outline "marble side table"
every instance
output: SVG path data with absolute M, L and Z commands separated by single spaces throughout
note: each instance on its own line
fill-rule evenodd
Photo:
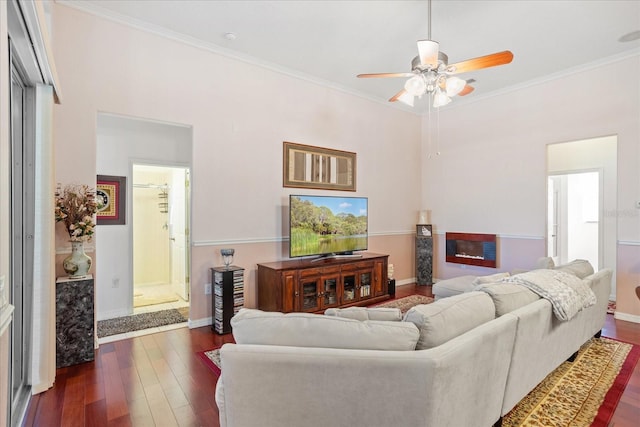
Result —
M 95 356 L 94 347 L 94 280 L 92 275 L 88 275 L 77 278 L 61 277 L 56 280 L 56 367 L 59 368 L 86 362 L 93 361 Z
M 416 247 L 415 251 L 416 255 L 416 260 L 415 264 L 416 270 L 416 281 L 417 285 L 431 285 L 433 282 L 433 276 L 432 271 L 433 265 L 433 247 L 432 224 L 418 224 L 416 227 Z

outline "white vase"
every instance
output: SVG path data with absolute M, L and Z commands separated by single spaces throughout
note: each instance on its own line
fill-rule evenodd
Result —
M 92 259 L 84 253 L 84 242 L 80 241 L 72 241 L 72 253 L 63 260 L 63 267 L 64 271 L 69 274 L 70 277 L 78 277 L 87 275 L 92 263 Z

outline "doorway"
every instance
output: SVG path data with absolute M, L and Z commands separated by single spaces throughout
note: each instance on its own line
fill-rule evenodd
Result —
M 602 264 L 602 223 L 600 218 L 602 210 L 601 205 L 601 171 L 589 171 L 581 172 L 577 171 L 565 174 L 549 175 L 548 180 L 548 207 L 547 256 L 552 257 L 556 265 L 563 264 L 575 259 L 587 259 L 597 272 Z
M 547 144 L 547 228 L 546 232 L 547 254 L 553 257 L 556 263 L 570 261 L 577 258 L 588 259 L 595 269 L 610 268 L 613 272 L 610 300 L 615 301 L 616 288 L 617 240 L 617 216 L 611 214 L 617 212 L 617 135 L 612 135 L 568 142 Z
M 189 168 L 175 166 L 139 164 L 133 163 L 132 170 L 133 279 L 133 302 L 134 314 L 153 312 L 168 309 L 182 309 L 189 306 L 189 205 Z

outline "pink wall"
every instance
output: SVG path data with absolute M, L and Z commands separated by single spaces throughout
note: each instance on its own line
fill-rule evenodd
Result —
M 449 231 L 489 233 L 512 237 L 519 245 L 507 250 L 507 239 L 501 239 L 504 255 L 514 258 L 514 262 L 501 268 L 521 267 L 545 253 L 547 152 L 547 145 L 612 135 L 617 136 L 617 209 L 604 214 L 615 217 L 614 236 L 606 236 L 609 240 L 629 242 L 631 246 L 640 244 L 640 211 L 634 207 L 640 193 L 640 125 L 640 97 L 628 95 L 640 93 L 640 55 L 636 54 L 584 68 L 580 71 L 535 83 L 516 89 L 508 88 L 500 95 L 456 100 L 439 113 L 439 155 L 427 158 L 424 154 L 435 151 L 433 140 L 430 152 L 428 138 L 429 120 L 423 119 L 423 160 L 422 175 L 424 208 L 432 210 L 432 221 L 438 233 Z M 605 267 L 616 269 L 619 310 L 640 322 L 640 305 L 626 302 L 633 292 L 636 262 L 628 253 L 635 251 L 618 243 L 618 256 Z M 436 273 L 439 278 L 464 272 L 438 263 Z M 615 77 L 600 85 L 603 75 Z
M 640 285 L 640 244 L 618 243 L 618 258 L 617 281 L 618 286 L 617 297 L 616 318 L 629 321 L 640 322 L 640 299 L 638 299 L 635 292 L 635 288 Z
M 369 198 L 371 242 L 381 241 L 376 251 L 392 254 L 399 280 L 413 278 L 413 258 L 405 256 L 402 235 L 411 232 L 420 203 L 420 117 L 388 106 L 299 79 L 97 17 L 56 3 L 53 17 L 53 47 L 61 83 L 64 88 L 65 102 L 54 110 L 54 133 L 56 144 L 57 181 L 94 184 L 96 172 L 96 122 L 98 111 L 185 125 L 192 129 L 192 265 L 191 272 L 192 320 L 205 319 L 211 312 L 204 294 L 208 268 L 212 266 L 220 247 L 235 247 L 238 254 L 237 264 L 248 268 L 247 283 L 254 283 L 252 270 L 258 262 L 279 260 L 285 257 L 277 242 L 289 233 L 283 226 L 283 214 L 290 194 L 303 191 L 282 187 L 282 142 L 287 141 L 357 152 L 357 195 Z M 118 302 L 109 280 L 96 276 L 97 296 Z M 58 235 L 57 246 L 63 248 L 68 244 Z M 246 301 L 254 301 L 250 284 Z M 325 191 L 307 190 L 311 194 L 332 194 Z M 64 257 L 59 248 L 58 262 Z M 100 229 L 95 240 L 100 242 Z
M 252 243 L 245 244 L 196 246 L 192 249 L 193 265 L 192 288 L 196 295 L 204 293 L 204 284 L 210 283 L 210 268 L 223 265 L 219 249 L 232 246 L 235 250 L 233 265 L 245 268 L 245 306 L 252 308 L 257 307 L 257 264 L 288 258 L 288 242 L 282 242 Z M 406 235 L 380 236 L 370 236 L 369 241 L 369 252 L 389 254 L 389 262 L 394 264 L 396 278 L 414 278 L 414 266 L 413 235 Z M 201 323 L 211 319 L 211 297 L 207 295 L 206 297 L 197 297 L 192 299 L 191 305 L 190 320 Z

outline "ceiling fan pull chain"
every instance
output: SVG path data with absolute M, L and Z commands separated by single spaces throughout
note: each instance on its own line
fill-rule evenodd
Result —
M 440 138 L 440 108 L 438 108 L 437 111 L 437 120 L 436 118 L 437 123 L 437 127 L 436 146 L 436 156 L 440 156 L 439 140 Z
M 432 14 L 431 9 L 431 0 L 428 0 L 428 39 L 431 40 L 432 40 L 431 35 L 431 18 Z

